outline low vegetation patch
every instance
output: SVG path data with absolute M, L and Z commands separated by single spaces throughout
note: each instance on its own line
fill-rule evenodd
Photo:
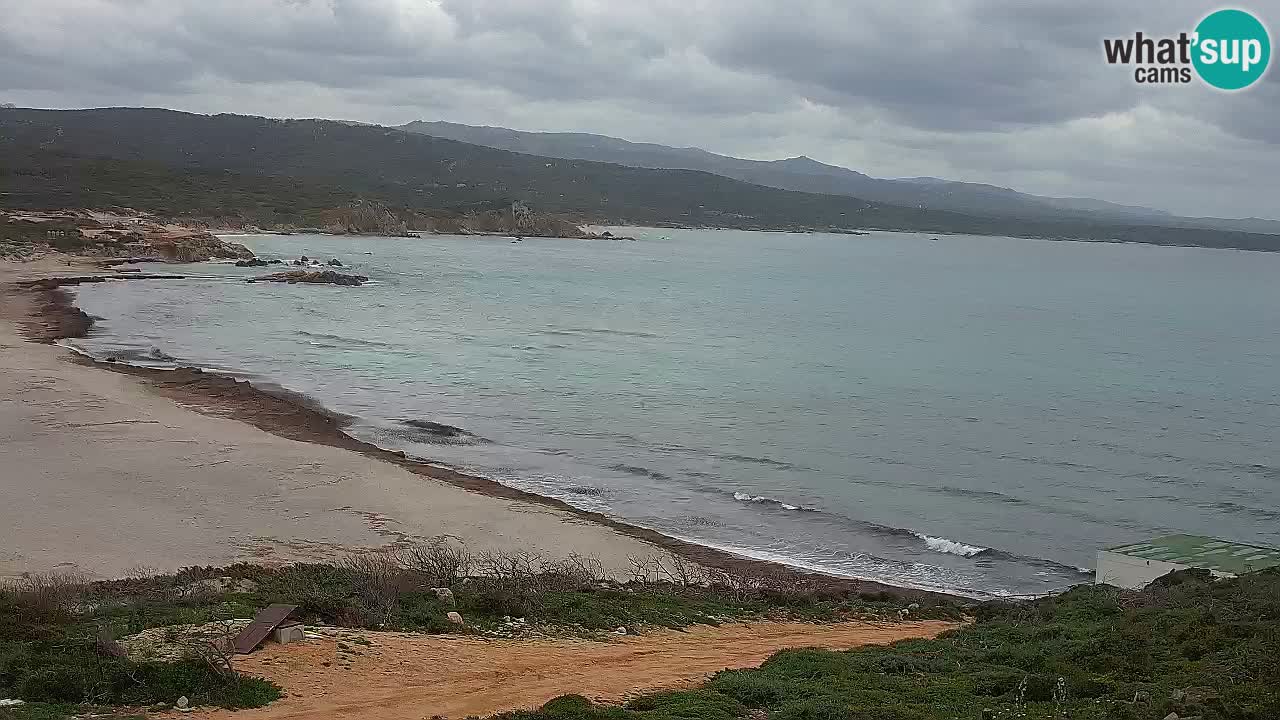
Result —
M 635 560 L 631 580 L 608 579 L 598 561 L 577 556 L 553 562 L 525 552 L 473 554 L 456 545 L 436 541 L 387 553 L 355 555 L 335 564 L 302 564 L 278 568 L 243 564 L 222 568 L 189 568 L 172 575 L 140 571 L 131 579 L 92 583 L 72 576 L 31 576 L 0 590 L 0 697 L 27 700 L 31 706 L 0 710 L 0 719 L 59 716 L 61 706 L 170 706 L 185 695 L 193 706 L 258 707 L 279 697 L 281 689 L 264 680 L 240 675 L 221 641 L 269 603 L 298 605 L 296 616 L 308 623 L 377 630 L 424 632 L 467 632 L 501 636 L 560 633 L 592 635 L 760 618 L 830 621 L 845 619 L 958 618 L 961 610 L 952 604 L 926 601 L 909 606 L 888 593 L 860 594 L 846 587 L 787 575 L 762 577 L 707 570 L 667 556 Z M 464 624 L 449 621 L 450 612 L 460 614 Z
M 97 589 L 74 576 L 46 575 L 25 578 L 0 591 L 0 697 L 38 703 L 0 711 L 14 717 L 60 716 L 59 704 L 86 704 L 141 706 L 163 704 L 169 707 L 184 695 L 193 704 L 236 708 L 261 706 L 279 697 L 279 688 L 264 680 L 241 676 L 212 648 L 206 653 L 195 652 L 172 662 L 130 660 L 114 638 L 134 628 L 140 629 L 151 620 L 143 603 L 101 605 Z M 169 617 L 178 617 L 183 611 L 175 607 Z
M 800 648 L 777 653 L 757 669 L 721 672 L 699 689 L 642 696 L 623 707 L 598 706 L 578 696 L 560 697 L 536 711 L 503 714 L 500 720 L 711 720 L 766 716 L 778 720 L 863 720 L 1040 719 L 1157 720 L 1170 716 L 1208 720 L 1275 720 L 1280 714 L 1280 573 L 1273 570 L 1215 582 L 1202 571 L 1186 571 L 1166 576 L 1139 593 L 1102 586 L 1080 586 L 1061 595 L 1033 602 L 983 604 L 975 622 L 931 640 L 915 640 L 842 652 Z

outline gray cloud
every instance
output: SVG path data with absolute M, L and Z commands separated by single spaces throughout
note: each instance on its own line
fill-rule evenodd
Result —
M 1272 71 L 1260 86 L 1232 95 L 1188 86 L 1142 87 L 1125 68 L 1108 67 L 1102 60 L 1101 38 L 1189 29 L 1216 4 L 1186 0 L 1155 3 L 1078 2 L 1030 3 L 1013 0 L 924 0 L 908 5 L 844 0 L 412 0 L 0 0 L 0 100 L 40 106 L 155 105 L 204 112 L 240 112 L 277 116 L 336 117 L 394 124 L 422 118 L 547 130 L 587 131 L 760 158 L 805 154 L 881 176 L 932 175 L 1004 185 L 1043 194 L 1084 195 L 1161 207 L 1187 214 L 1278 215 L 1267 186 L 1280 168 L 1280 131 L 1272 120 L 1280 106 L 1280 76 Z

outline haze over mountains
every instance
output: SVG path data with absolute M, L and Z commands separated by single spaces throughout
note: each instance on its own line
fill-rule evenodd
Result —
M 1209 227 L 1257 232 L 1280 233 L 1280 222 L 1262 219 L 1181 218 L 1167 211 L 1088 198 L 1066 198 L 1037 196 L 1002 187 L 930 177 L 885 179 L 821 162 L 806 156 L 770 161 L 749 160 L 716 154 L 695 147 L 679 148 L 650 143 L 640 143 L 596 134 L 527 132 L 498 127 L 466 125 L 441 121 L 415 121 L 400 127 L 405 130 L 532 155 L 613 163 L 632 167 L 701 170 L 759 185 L 803 192 L 842 195 L 899 206 L 954 211 L 972 215 L 1001 216 L 1041 220 L 1098 220 Z
M 39 209 L 125 207 L 220 223 L 230 220 L 277 227 L 314 227 L 326 212 L 375 200 L 412 226 L 422 213 L 488 213 L 520 201 L 538 212 L 576 223 L 696 226 L 768 230 L 890 230 L 1149 243 L 1280 251 L 1280 235 L 1184 225 L 1104 218 L 1083 214 L 1038 217 L 945 210 L 924 205 L 897 205 L 853 196 L 779 189 L 701 170 L 646 168 L 596 161 L 532 155 L 391 128 L 325 120 L 286 120 L 227 114 L 209 116 L 159 109 L 117 108 L 67 111 L 0 108 L 0 207 Z M 857 173 L 801 159 L 763 165 L 788 168 L 788 174 L 818 183 L 829 177 L 841 181 Z M 902 182 L 931 189 L 934 182 Z

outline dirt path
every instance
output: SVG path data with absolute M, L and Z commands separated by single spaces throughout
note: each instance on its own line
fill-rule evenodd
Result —
M 337 639 L 319 639 L 286 646 L 269 645 L 240 661 L 242 671 L 274 680 L 286 689 L 287 697 L 261 710 L 201 713 L 202 717 L 241 720 L 332 718 L 371 720 L 420 720 L 437 716 L 459 718 L 537 706 L 558 695 L 576 692 L 599 700 L 616 702 L 643 690 L 691 685 L 722 669 L 756 666 L 779 649 L 798 647 L 846 648 L 918 637 L 933 637 L 955 624 L 937 621 L 899 624 L 844 623 L 840 624 L 764 623 L 718 627 L 697 626 L 686 632 L 664 631 L 600 642 L 564 639 L 511 641 L 383 633 L 360 633 L 373 644 L 366 646 L 348 641 L 347 646 L 364 654 L 352 657 L 346 669 L 340 663 Z

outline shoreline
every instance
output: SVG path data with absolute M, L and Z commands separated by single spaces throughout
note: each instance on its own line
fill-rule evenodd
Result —
M 351 419 L 327 409 L 309 397 L 278 388 L 255 387 L 250 381 L 189 367 L 163 369 L 99 360 L 62 345 L 58 341 L 87 335 L 93 320 L 77 306 L 64 286 L 103 281 L 82 276 L 46 276 L 9 283 L 20 292 L 28 293 L 35 301 L 32 316 L 19 325 L 27 341 L 57 346 L 73 356 L 68 359 L 78 365 L 138 378 L 149 392 L 203 413 L 234 419 L 284 439 L 348 451 L 407 470 L 411 473 L 487 497 L 536 505 L 565 513 L 699 564 L 733 573 L 801 581 L 820 580 L 823 584 L 859 592 L 884 592 L 906 599 L 937 599 L 972 601 L 970 597 L 944 591 L 895 585 L 874 580 L 836 576 L 757 559 L 679 539 L 596 512 L 577 508 L 561 500 L 513 488 L 489 479 L 467 473 L 358 440 L 343 431 Z M 107 280 L 182 279 L 178 276 L 103 275 Z

